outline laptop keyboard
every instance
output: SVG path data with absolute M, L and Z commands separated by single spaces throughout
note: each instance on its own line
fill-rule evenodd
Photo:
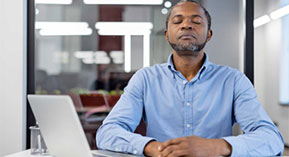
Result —
M 92 151 L 93 157 L 140 157 L 140 156 L 128 154 L 121 153 L 109 151 L 103 150 L 94 150 L 96 151 Z

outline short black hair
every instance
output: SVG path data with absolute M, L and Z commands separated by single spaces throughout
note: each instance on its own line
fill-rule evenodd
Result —
M 205 13 L 205 15 L 207 19 L 208 23 L 208 30 L 211 30 L 211 20 L 212 20 L 210 15 L 208 11 L 198 2 L 194 0 L 180 0 L 179 2 L 170 9 L 166 20 L 166 29 L 168 29 L 168 22 L 171 15 L 171 13 L 174 7 L 178 4 L 185 2 L 190 2 L 198 4 L 204 11 Z

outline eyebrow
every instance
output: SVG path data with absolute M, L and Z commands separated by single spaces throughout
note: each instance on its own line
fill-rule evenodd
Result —
M 203 19 L 203 17 L 197 14 L 195 15 L 191 15 L 191 17 L 196 18 L 194 17 L 198 17 L 202 19 Z M 174 16 L 173 15 L 172 19 L 176 17 L 183 17 L 183 15 L 179 14 L 178 14 Z

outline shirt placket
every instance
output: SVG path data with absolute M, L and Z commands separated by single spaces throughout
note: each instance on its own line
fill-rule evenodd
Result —
M 190 101 L 190 94 L 189 89 L 190 83 L 185 80 L 183 81 L 184 89 L 183 87 L 184 91 L 184 105 L 183 103 L 184 107 L 184 136 L 190 136 L 192 133 L 192 114 L 191 109 L 192 105 Z

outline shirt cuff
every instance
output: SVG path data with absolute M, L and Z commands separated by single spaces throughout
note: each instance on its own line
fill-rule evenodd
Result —
M 221 138 L 223 139 L 231 145 L 232 151 L 230 156 L 242 156 L 247 155 L 247 153 L 246 144 L 241 140 L 243 139 L 241 139 L 236 136 L 227 136 L 229 137 L 225 137 Z
M 135 141 L 134 139 L 131 144 L 133 147 L 133 149 L 131 153 L 137 155 L 143 155 L 144 149 L 144 148 L 148 142 L 149 142 L 156 139 L 150 137 L 140 136 L 142 137 L 138 137 Z

